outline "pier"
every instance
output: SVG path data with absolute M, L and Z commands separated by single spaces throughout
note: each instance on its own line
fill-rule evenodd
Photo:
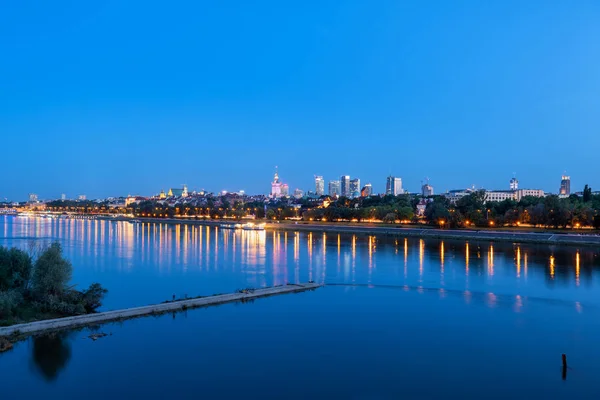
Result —
M 252 290 L 248 290 L 234 293 L 171 301 L 158 304 L 77 316 L 38 321 L 4 327 L 0 327 L 0 336 L 21 335 L 26 335 L 49 331 L 59 330 L 140 317 L 150 315 L 154 315 L 169 312 L 183 311 L 189 309 L 242 301 L 283 294 L 301 292 L 316 289 L 323 285 L 315 283 L 307 283 L 303 284 L 292 284 Z

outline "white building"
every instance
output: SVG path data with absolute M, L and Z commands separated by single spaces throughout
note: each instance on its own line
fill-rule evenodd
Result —
M 324 185 L 324 180 L 322 176 L 315 176 L 315 192 L 317 196 L 322 196 L 325 194 Z
M 505 200 L 516 200 L 516 191 L 507 190 L 505 191 L 486 191 L 485 196 L 486 194 L 485 201 L 488 202 L 501 202 Z
M 545 197 L 545 193 L 543 190 L 535 189 L 521 189 L 516 191 L 516 200 L 519 201 L 524 197 L 528 196 L 539 197 Z
M 274 175 L 274 179 L 272 183 L 271 184 L 271 197 L 274 198 L 278 198 L 282 197 L 282 184 L 279 179 L 277 168 L 276 167 L 276 171 Z
M 432 186 L 427 183 L 428 184 L 424 184 L 421 189 L 422 189 L 422 196 L 425 197 L 433 196 L 434 194 L 434 190 Z

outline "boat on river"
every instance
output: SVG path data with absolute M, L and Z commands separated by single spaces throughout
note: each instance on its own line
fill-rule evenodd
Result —
M 265 227 L 265 224 L 260 224 L 248 223 L 244 225 L 243 225 L 242 229 L 245 230 L 264 231 Z

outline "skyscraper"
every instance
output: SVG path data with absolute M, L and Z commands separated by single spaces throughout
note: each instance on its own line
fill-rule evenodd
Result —
M 432 186 L 427 183 L 422 186 L 422 196 L 425 197 L 433 196 L 434 195 L 434 191 Z
M 61 200 L 64 200 L 62 201 L 66 200 L 66 194 L 61 194 Z
M 341 190 L 341 196 L 349 197 L 351 196 L 350 185 L 350 176 L 345 175 L 347 176 L 341 176 L 340 180 Z
M 279 179 L 277 167 L 276 168 L 276 172 L 275 172 L 273 181 L 271 184 L 271 197 L 274 198 L 278 198 L 282 196 L 282 184 Z
M 289 185 L 284 183 L 284 184 L 281 185 L 281 197 L 288 197 L 289 195 Z
M 322 176 L 315 176 L 315 192 L 317 196 L 322 196 L 325 194 L 324 187 L 324 180 Z
M 372 195 L 372 185 L 369 183 L 367 183 L 361 190 L 361 197 L 368 197 Z
M 38 195 L 33 193 L 30 193 L 29 196 L 29 202 L 32 203 L 38 202 Z
M 331 180 L 333 181 L 329 181 L 328 190 L 329 196 L 334 197 L 340 196 L 341 193 L 340 182 L 339 180 Z
M 386 195 L 392 195 L 396 196 L 402 194 L 404 192 L 402 188 L 402 182 L 401 178 L 390 176 L 387 177 L 386 188 Z
M 304 192 L 300 189 L 295 189 L 294 192 L 294 197 L 297 199 L 299 199 L 303 197 L 304 196 Z
M 561 181 L 559 193 L 559 195 L 568 196 L 570 195 L 570 176 L 563 175 Z
M 510 189 L 511 191 L 515 191 L 518 190 L 518 185 L 519 183 L 515 176 L 510 181 Z
M 349 187 L 349 192 L 350 192 L 348 197 L 356 198 L 360 197 L 360 181 L 359 177 L 354 179 L 350 180 Z

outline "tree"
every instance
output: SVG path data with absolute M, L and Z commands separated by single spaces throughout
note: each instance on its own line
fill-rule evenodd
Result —
M 398 210 L 397 215 L 400 220 L 411 220 L 414 216 L 415 215 L 413 209 L 409 206 L 399 207 Z
M 437 225 L 438 224 L 442 225 L 447 221 L 449 217 L 448 202 L 446 198 L 435 197 L 433 202 L 430 202 L 427 206 L 425 210 L 425 217 L 427 221 L 431 224 Z
M 387 213 L 382 220 L 386 223 L 394 223 L 396 219 L 396 217 L 394 213 Z
M 88 289 L 82 292 L 82 304 L 88 314 L 94 311 L 102 305 L 102 301 L 109 290 L 104 288 L 98 283 L 93 283 Z
M 0 291 L 4 291 L 12 289 L 18 289 L 23 290 L 27 288 L 31 276 L 32 266 L 32 261 L 30 256 L 24 251 L 14 248 L 8 249 L 4 247 L 0 247 Z
M 72 275 L 72 264 L 62 256 L 62 249 L 59 243 L 52 243 L 40 256 L 35 263 L 32 278 L 32 285 L 33 293 L 38 297 L 43 299 L 50 295 L 61 295 L 66 289 Z
M 592 191 L 590 187 L 586 184 L 583 191 L 583 202 L 587 202 L 591 201 L 592 197 Z

